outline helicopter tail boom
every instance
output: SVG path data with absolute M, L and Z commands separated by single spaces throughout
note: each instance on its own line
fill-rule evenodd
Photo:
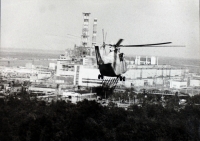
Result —
M 99 47 L 97 46 L 95 46 L 95 51 L 96 55 L 97 65 L 101 65 L 104 64 L 104 60 L 103 62 L 99 49 Z

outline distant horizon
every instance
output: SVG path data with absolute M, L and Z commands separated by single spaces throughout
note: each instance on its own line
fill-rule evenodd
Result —
M 65 50 L 59 49 L 48 49 L 50 50 L 44 49 L 39 48 L 41 49 L 36 48 L 38 49 L 33 48 L 35 49 L 31 48 L 16 48 L 8 47 L 10 48 L 0 48 L 0 50 L 1 52 L 1 49 L 4 50 L 14 52 L 21 52 L 23 51 L 24 53 L 32 51 L 35 52 L 39 52 L 43 54 L 47 53 L 50 54 L 55 54 L 53 53 L 58 54 L 63 54 L 63 50 L 64 51 L 67 49 L 74 49 L 72 48 L 66 48 Z M 178 57 L 172 56 L 174 57 L 168 56 L 164 56 L 148 55 L 134 54 L 130 55 L 132 54 L 126 54 L 127 57 L 136 56 L 155 56 L 161 58 L 159 57 L 168 58 L 185 59 L 198 60 L 200 60 L 200 56 L 199 58 L 189 58 L 177 56 Z M 42 51 L 49 51 L 47 52 L 40 52 Z

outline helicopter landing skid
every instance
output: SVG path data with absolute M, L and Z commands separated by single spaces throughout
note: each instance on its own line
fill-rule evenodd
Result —
M 103 79 L 105 77 L 103 75 L 99 74 L 98 77 L 98 79 Z
M 119 76 L 119 80 L 121 81 L 125 81 L 126 77 L 125 79 L 125 76 Z

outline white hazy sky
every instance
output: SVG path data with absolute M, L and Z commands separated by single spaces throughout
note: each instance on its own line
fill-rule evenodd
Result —
M 199 0 L 1 0 L 1 48 L 12 48 L 54 50 L 63 50 L 67 48 L 73 48 L 74 44 L 81 45 L 81 38 L 83 19 L 82 12 L 90 12 L 90 33 L 92 33 L 92 26 L 94 17 L 98 19 L 97 28 L 97 41 L 102 44 L 102 28 L 107 32 L 107 42 L 117 42 L 119 38 L 123 38 L 124 40 L 123 44 L 143 44 L 165 42 L 173 42 L 173 45 L 184 45 L 184 48 L 125 48 L 121 49 L 125 54 L 142 55 L 171 56 L 172 57 L 193 58 L 200 59 L 199 32 Z

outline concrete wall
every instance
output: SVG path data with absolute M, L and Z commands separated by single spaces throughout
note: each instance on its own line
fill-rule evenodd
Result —
M 155 81 L 156 84 L 163 84 L 163 78 L 156 78 Z
M 155 65 L 157 62 L 157 60 L 155 56 L 152 56 L 151 59 L 151 65 Z
M 172 76 L 181 76 L 182 74 L 182 70 L 181 69 L 178 69 L 174 70 L 170 70 L 171 77 Z
M 170 75 L 170 70 L 168 69 L 164 69 L 163 72 L 163 76 L 165 76 L 165 77 Z
M 51 77 L 51 73 L 49 72 L 43 72 L 45 73 L 41 73 L 37 74 L 37 79 L 43 79 Z
M 200 80 L 190 80 L 190 86 L 200 86 Z
M 74 69 L 65 70 L 63 67 L 63 65 L 69 65 L 70 63 L 69 62 L 71 61 L 67 60 L 66 61 L 64 60 L 59 60 L 61 61 L 57 61 L 57 67 L 56 74 L 57 76 L 70 75 L 75 75 L 75 73 Z
M 141 73 L 141 69 L 131 69 L 129 70 L 124 74 L 126 78 L 131 79 L 141 78 L 140 77 Z
M 142 78 L 147 78 L 152 77 L 153 79 L 156 74 L 156 70 L 154 69 L 143 69 L 142 72 Z
M 133 80 L 131 83 L 135 86 L 144 86 L 144 80 Z M 130 82 L 129 81 L 129 86 L 131 86 Z M 126 81 L 125 83 L 127 83 Z
M 51 92 L 49 91 L 54 92 L 55 92 L 56 89 L 52 88 L 48 88 L 36 87 L 29 87 L 28 90 L 31 91 L 36 91 L 49 92 L 47 91 Z
M 142 78 L 147 78 L 152 77 L 153 79 L 156 75 L 156 77 L 160 77 L 164 76 L 165 77 L 170 76 L 171 73 L 171 76 L 179 76 L 183 75 L 184 72 L 185 71 L 180 69 L 176 70 L 171 70 L 167 68 L 160 69 L 154 68 L 156 69 L 148 68 L 131 68 L 133 69 L 129 69 L 124 75 L 126 76 L 126 78 L 132 79 L 136 79 L 141 77 L 142 75 Z
M 187 82 L 174 81 L 170 81 L 170 88 L 177 88 L 178 89 L 187 87 Z
M 100 74 L 99 69 L 92 68 L 84 66 L 80 66 L 79 77 L 78 84 L 81 86 L 98 86 L 102 84 L 98 84 L 102 82 L 102 80 L 100 79 L 98 79 L 98 75 Z
M 49 63 L 49 69 L 54 70 L 56 70 L 56 64 L 54 63 Z

